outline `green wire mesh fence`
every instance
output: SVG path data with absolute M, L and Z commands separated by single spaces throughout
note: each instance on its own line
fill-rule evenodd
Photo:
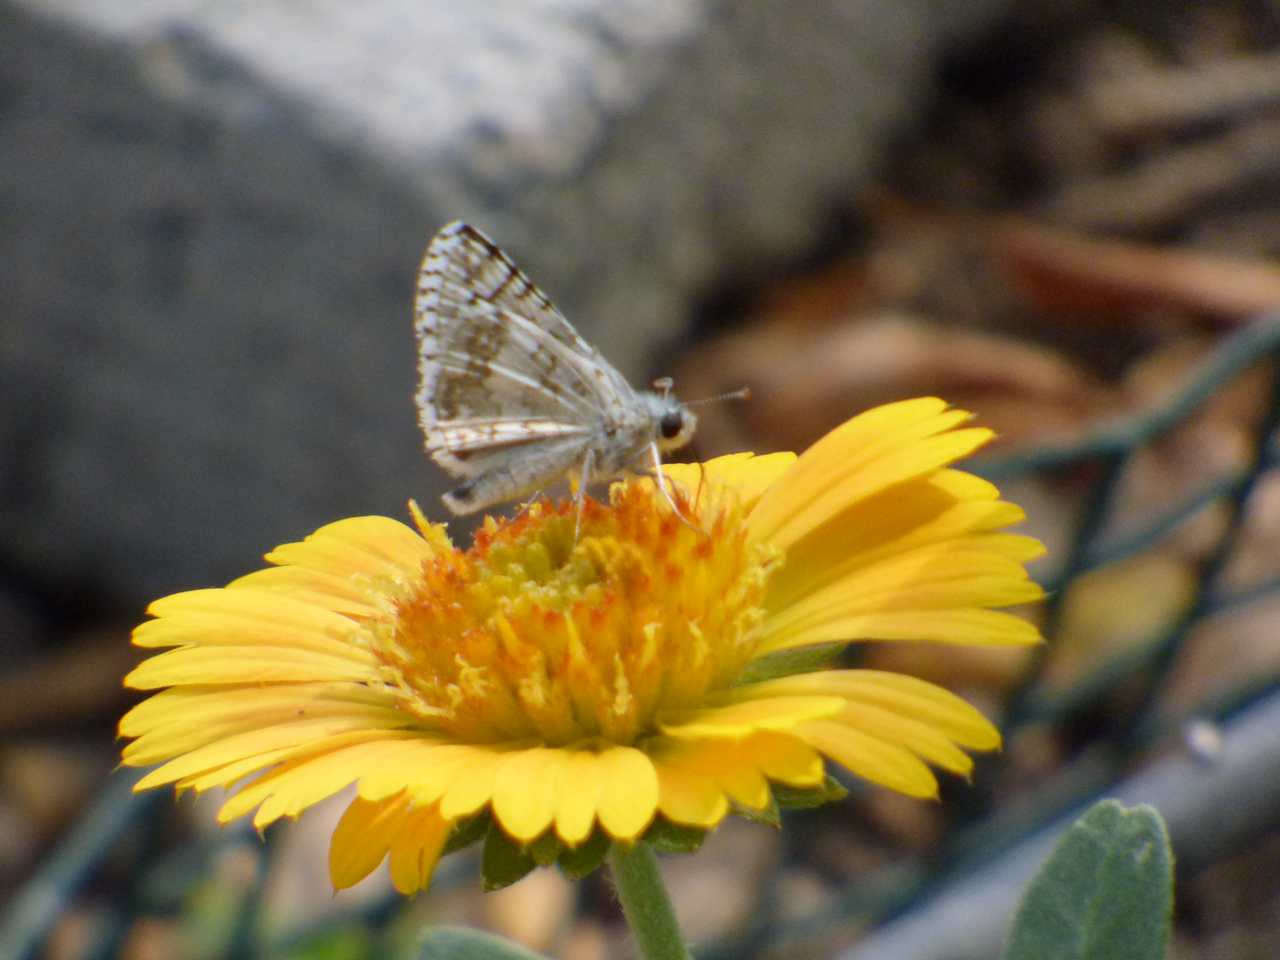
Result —
M 1029 727 L 1074 723 L 1123 688 L 1124 710 L 1082 762 L 1070 762 L 1037 786 L 1012 811 L 996 808 L 990 786 L 1005 758 L 984 760 L 963 800 L 946 808 L 951 821 L 945 840 L 934 856 L 904 859 L 868 875 L 808 916 L 779 920 L 770 883 L 761 884 L 752 925 L 729 941 L 704 946 L 698 956 L 726 958 L 785 952 L 787 944 L 851 922 L 871 924 L 925 910 L 932 896 L 958 877 L 970 877 L 1083 801 L 1115 789 L 1151 748 L 1183 730 L 1190 719 L 1225 725 L 1276 698 L 1277 675 L 1256 676 L 1182 714 L 1169 715 L 1161 696 L 1194 628 L 1208 617 L 1254 602 L 1280 589 L 1280 576 L 1230 591 L 1222 575 L 1238 546 L 1247 521 L 1247 504 L 1259 478 L 1277 462 L 1276 429 L 1280 422 L 1280 315 L 1273 314 L 1233 333 L 1186 384 L 1162 406 L 1098 429 L 1076 443 L 1036 448 L 972 465 L 974 471 L 1000 483 L 1079 467 L 1093 471 L 1074 531 L 1044 583 L 1050 594 L 1044 613 L 1048 644 L 1039 651 L 1004 702 L 1003 725 L 1007 740 Z M 166 793 L 132 794 L 137 772 L 120 770 L 86 814 L 7 907 L 0 921 L 0 958 L 36 957 L 61 913 L 89 886 L 108 904 L 91 955 L 104 958 L 118 955 L 124 934 L 135 919 L 150 912 L 181 909 L 181 892 L 208 868 L 220 846 L 257 842 L 246 828 L 229 829 L 208 843 L 175 851 L 163 843 L 158 804 L 173 803 Z M 1065 690 L 1044 683 L 1070 586 L 1087 572 L 1145 552 L 1211 505 L 1224 505 L 1227 519 L 1215 544 L 1196 564 L 1194 593 L 1174 622 L 1149 642 L 1104 660 Z M 1262 364 L 1269 374 L 1270 393 L 1248 463 L 1228 476 L 1217 478 L 1135 530 L 1111 534 L 1118 488 L 1135 455 L 1178 428 L 1243 373 Z M 339 929 L 359 928 L 365 934 L 341 956 L 391 956 L 383 938 L 404 902 L 390 895 L 288 935 L 289 942 L 267 942 L 260 913 L 261 895 L 276 845 L 269 841 L 258 855 L 254 884 L 226 917 L 217 956 L 274 957 L 304 953 Z M 473 877 L 469 864 L 454 856 L 440 864 L 432 895 Z M 113 879 L 104 898 L 100 873 L 107 857 L 113 856 Z M 1256 775 L 1280 781 L 1274 769 Z M 866 956 L 914 956 L 868 952 Z

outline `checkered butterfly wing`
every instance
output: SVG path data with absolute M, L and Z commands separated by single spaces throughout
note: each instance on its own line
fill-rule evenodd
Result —
M 554 443 L 560 449 L 580 436 L 584 445 L 601 416 L 635 401 L 627 381 L 592 347 L 586 343 L 540 290 L 481 232 L 458 221 L 444 227 L 429 243 L 419 274 L 414 324 L 420 347 L 420 387 L 416 398 L 427 449 L 439 464 L 457 477 L 470 477 L 532 449 Z

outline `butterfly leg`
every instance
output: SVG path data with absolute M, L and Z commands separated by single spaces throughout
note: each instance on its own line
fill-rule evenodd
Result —
M 651 455 L 654 481 L 660 492 L 678 519 L 687 526 L 700 532 L 705 533 L 701 528 L 684 515 L 668 488 L 665 475 L 662 470 L 662 465 L 660 451 L 656 443 L 650 443 L 649 448 Z
M 574 544 L 578 542 L 585 499 L 595 461 L 595 450 L 589 448 L 584 457 L 575 498 L 575 527 Z
M 520 520 L 529 512 L 533 505 L 539 501 L 545 491 L 545 487 L 539 489 L 534 492 L 521 504 L 519 509 L 511 519 L 510 523 L 514 523 Z

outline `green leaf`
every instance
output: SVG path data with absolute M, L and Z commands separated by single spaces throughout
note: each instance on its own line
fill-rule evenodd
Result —
M 483 888 L 487 891 L 497 890 L 516 882 L 524 877 L 537 866 L 535 859 L 524 847 L 508 837 L 495 823 L 490 828 L 486 836 L 481 861 Z
M 772 790 L 778 806 L 784 809 L 802 809 L 819 807 L 825 804 L 842 800 L 848 796 L 848 790 L 836 779 L 827 774 L 820 787 L 804 789 L 790 787 L 783 784 L 772 784 Z
M 659 815 L 641 838 L 658 852 L 672 854 L 685 854 L 694 852 L 700 848 L 705 839 L 707 830 L 676 824 Z
M 1003 960 L 1165 960 L 1172 907 L 1172 852 L 1163 820 L 1153 807 L 1139 806 L 1127 809 L 1114 800 L 1103 800 L 1091 807 L 1067 832 L 1025 892 Z
M 560 868 L 567 878 L 574 880 L 580 879 L 595 871 L 602 864 L 610 849 L 611 839 L 603 830 L 597 828 L 586 842 L 575 848 L 566 848 L 562 850 L 558 862 Z
M 548 960 L 544 956 L 498 936 L 462 927 L 437 927 L 429 930 L 421 940 L 417 960 Z
M 739 676 L 736 685 L 759 682 L 780 677 L 817 671 L 828 667 L 839 658 L 848 645 L 847 643 L 816 644 L 766 655 L 750 662 Z

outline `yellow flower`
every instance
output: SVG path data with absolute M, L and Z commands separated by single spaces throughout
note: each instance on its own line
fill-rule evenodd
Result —
M 387 857 L 397 890 L 425 889 L 444 849 L 481 832 L 532 860 L 566 862 L 661 827 L 712 828 L 733 810 L 770 819 L 779 795 L 827 790 L 824 759 L 911 797 L 932 797 L 938 788 L 929 764 L 964 776 L 973 764 L 962 748 L 987 751 L 999 745 L 997 730 L 964 700 L 917 678 L 872 670 L 824 668 L 813 647 L 869 640 L 1008 645 L 1037 642 L 1035 627 L 995 608 L 1040 598 L 1023 565 L 1043 550 L 1034 539 L 1000 531 L 1024 516 L 989 483 L 947 466 L 988 441 L 990 430 L 961 427 L 970 415 L 926 397 L 880 407 L 847 421 L 800 456 L 744 454 L 666 468 L 683 515 L 677 517 L 647 478 L 617 483 L 606 506 L 588 500 L 576 539 L 573 504 L 535 504 L 513 521 L 487 520 L 470 550 L 459 550 L 411 504 L 418 530 L 381 516 L 341 520 L 266 555 L 273 565 L 220 588 L 176 594 L 156 601 L 132 638 L 139 647 L 174 648 L 147 659 L 125 679 L 128 687 L 161 691 L 132 709 L 120 723 L 126 765 L 164 764 L 140 780 L 138 790 L 173 783 L 180 789 L 237 788 L 218 813 L 223 822 L 254 811 L 258 829 L 357 784 L 357 793 L 333 836 L 329 865 L 335 887 L 354 885 Z

